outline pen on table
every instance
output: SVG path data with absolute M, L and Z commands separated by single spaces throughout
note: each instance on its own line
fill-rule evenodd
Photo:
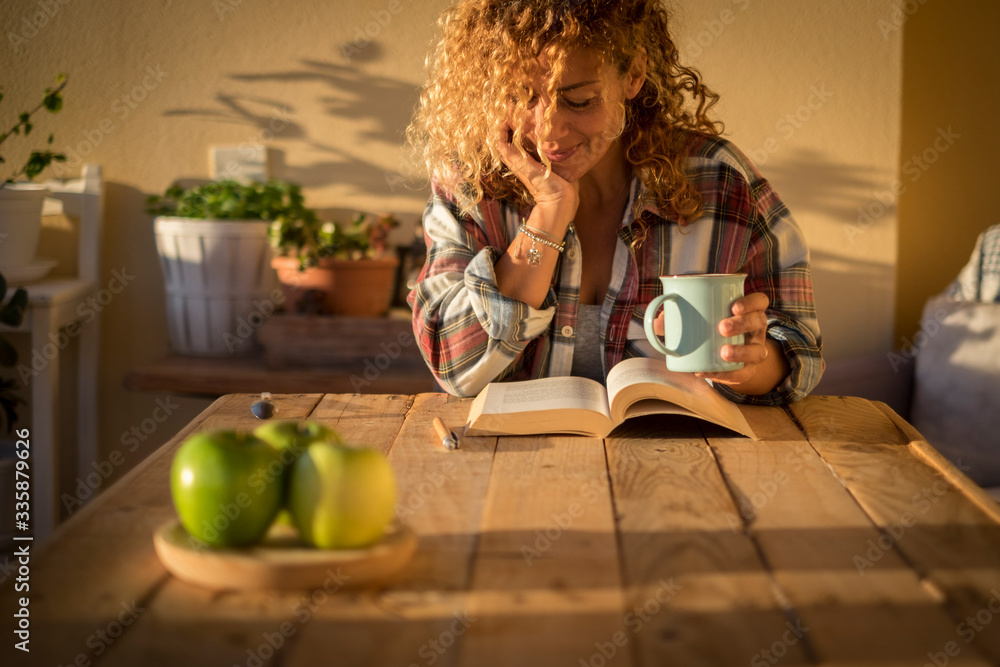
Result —
M 440 417 L 436 417 L 433 421 L 433 426 L 443 445 L 446 449 L 453 450 L 458 449 L 458 440 L 457 435 L 446 427 Z

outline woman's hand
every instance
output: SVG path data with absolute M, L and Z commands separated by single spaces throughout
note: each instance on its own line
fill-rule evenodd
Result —
M 564 238 L 567 228 L 574 218 L 579 204 L 579 188 L 545 168 L 529 151 L 523 157 L 511 142 L 512 133 L 509 127 L 504 127 L 497 143 L 504 162 L 526 187 L 536 202 L 525 224 L 546 235 L 556 242 Z M 535 308 L 540 308 L 548 293 L 559 255 L 555 249 L 547 248 L 542 251 L 540 260 L 529 263 L 524 254 L 518 254 L 524 238 L 518 236 L 495 263 L 496 280 L 499 291 L 509 297 L 526 303 Z
M 556 216 L 562 218 L 568 214 L 568 220 L 572 220 L 579 204 L 579 184 L 569 182 L 559 176 L 553 171 L 547 171 L 546 167 L 535 157 L 534 151 L 525 146 L 525 156 L 521 154 L 512 142 L 513 132 L 509 126 L 504 126 L 496 143 L 504 163 L 525 186 L 538 206 L 564 215 Z
M 708 379 L 715 383 L 724 384 L 743 394 L 754 395 L 769 393 L 788 375 L 789 369 L 780 344 L 766 335 L 767 327 L 766 311 L 769 305 L 769 299 L 765 293 L 751 293 L 735 301 L 732 307 L 732 316 L 719 322 L 719 333 L 726 337 L 744 335 L 746 341 L 741 345 L 724 344 L 720 352 L 724 361 L 744 362 L 743 368 L 735 371 L 712 373 L 695 373 L 697 377 Z M 660 335 L 664 331 L 662 311 L 654 322 L 654 331 Z

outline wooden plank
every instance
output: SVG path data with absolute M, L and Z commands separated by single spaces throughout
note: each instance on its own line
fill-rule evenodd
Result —
M 880 530 L 881 536 L 871 550 L 857 556 L 867 576 L 883 568 L 890 553 L 898 553 L 927 585 L 938 592 L 950 614 L 953 633 L 935 654 L 952 645 L 959 649 L 962 659 L 975 654 L 976 649 L 994 663 L 1000 662 L 1000 632 L 988 630 L 981 620 L 1000 612 L 1000 524 L 952 480 L 914 452 L 909 439 L 881 409 L 871 404 L 865 413 L 881 415 L 882 424 L 872 423 L 873 430 L 889 442 L 875 445 L 841 416 L 861 400 L 815 404 L 807 400 L 790 408 L 805 428 L 811 443 Z M 813 431 L 809 424 L 826 423 L 824 430 Z M 803 418 L 807 411 L 814 415 Z
M 390 589 L 370 590 L 347 596 L 334 596 L 318 610 L 283 659 L 283 665 L 351 664 L 376 665 L 453 665 L 458 655 L 455 648 L 477 621 L 471 613 L 467 592 L 470 579 L 469 564 L 474 552 L 497 438 L 463 438 L 458 451 L 445 450 L 430 424 L 437 415 L 449 426 L 463 423 L 470 403 L 438 393 L 418 396 L 388 454 L 397 476 L 400 491 L 396 514 L 419 534 L 419 546 L 411 562 L 393 582 Z
M 630 665 L 629 653 L 613 643 L 616 636 L 624 636 L 622 593 L 614 521 L 604 453 L 601 439 L 578 437 L 500 437 L 490 481 L 473 572 L 470 613 L 476 620 L 460 644 L 460 664 L 474 666 L 534 664 L 543 665 L 577 665 L 579 660 L 588 663 L 595 654 L 606 665 Z
M 211 592 L 168 577 L 140 621 L 110 656 L 113 664 L 181 664 L 195 645 L 200 658 L 208 664 L 255 664 L 273 655 L 283 655 L 300 640 L 304 630 L 324 607 L 338 609 L 347 616 L 361 617 L 371 605 L 361 595 L 344 592 L 347 582 L 334 570 L 313 590 L 267 593 Z M 388 450 L 401 425 L 413 399 L 399 396 L 323 396 L 308 416 L 334 428 L 350 443 Z M 278 397 L 280 416 L 284 397 Z M 380 429 L 373 429 L 372 423 L 381 423 Z
M 168 392 L 187 395 L 216 397 L 236 392 L 257 392 L 268 391 L 274 394 L 289 394 L 299 392 L 326 393 L 390 393 L 415 394 L 434 390 L 436 386 L 425 362 L 411 358 L 355 357 L 351 363 L 327 367 L 293 368 L 273 370 L 267 368 L 262 357 L 204 358 L 171 355 L 132 370 L 125 378 L 124 384 L 129 390 L 156 393 Z
M 797 631 L 795 618 L 787 612 L 751 539 L 731 524 L 740 512 L 696 423 L 679 423 L 673 418 L 649 417 L 633 420 L 606 440 L 627 596 L 625 608 L 632 614 L 627 624 L 636 664 L 698 666 L 767 664 L 764 651 L 781 651 L 781 665 L 807 665 L 809 637 Z
M 93 660 L 100 654 L 105 661 L 141 624 L 146 614 L 136 610 L 148 608 L 169 578 L 153 550 L 152 532 L 163 522 L 175 516 L 169 493 L 169 469 L 174 451 L 187 436 L 197 430 L 212 428 L 248 428 L 256 422 L 249 410 L 253 395 L 236 395 L 220 398 L 182 431 L 70 519 L 52 537 L 50 548 L 40 550 L 31 563 L 31 586 L 30 595 L 33 633 L 32 658 L 39 664 L 71 664 L 77 660 Z M 319 400 L 319 395 L 297 395 L 281 399 L 282 412 L 291 417 L 308 415 Z M 5 592 L 1 604 L 8 609 L 13 608 L 12 594 Z M 127 629 L 121 640 L 111 636 Z
M 963 493 L 985 513 L 1000 524 L 1000 504 L 981 487 L 969 478 L 955 465 L 936 450 L 914 427 L 904 420 L 889 406 L 880 402 L 874 402 L 875 406 L 881 410 L 899 429 L 909 441 L 909 446 L 918 457 L 936 469 L 957 488 L 961 489 Z
M 867 568 L 858 558 L 877 545 L 882 535 L 782 410 L 747 413 L 755 432 L 770 432 L 766 445 L 743 438 L 721 437 L 709 439 L 740 512 L 736 525 L 757 544 L 782 593 L 796 610 L 818 660 L 825 665 L 920 665 L 953 638 L 954 624 L 932 591 L 928 590 L 901 555 L 891 550 L 880 557 L 877 568 Z M 966 651 L 959 664 L 987 665 L 977 650 Z M 812 415 L 804 415 L 806 422 L 823 424 Z

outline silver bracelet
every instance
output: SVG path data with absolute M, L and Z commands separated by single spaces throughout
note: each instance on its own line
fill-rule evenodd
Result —
M 541 264 L 542 250 L 536 246 L 537 243 L 554 248 L 561 254 L 564 250 L 565 242 L 557 243 L 540 237 L 534 234 L 522 223 L 519 227 L 518 232 L 531 239 L 532 243 L 526 254 L 526 258 L 529 265 L 536 266 Z

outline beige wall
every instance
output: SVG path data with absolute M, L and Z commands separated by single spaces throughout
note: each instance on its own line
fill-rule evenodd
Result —
M 103 271 L 125 270 L 136 278 L 103 312 L 101 414 L 103 453 L 123 448 L 122 435 L 150 420 L 162 396 L 131 393 L 122 389 L 122 378 L 131 368 L 167 353 L 162 281 L 154 248 L 151 218 L 143 212 L 143 199 L 179 178 L 207 178 L 209 146 L 263 140 L 277 151 L 275 175 L 302 182 L 313 205 L 385 210 L 417 215 L 426 195 L 394 185 L 401 158 L 401 135 L 416 97 L 434 19 L 446 0 L 304 1 L 177 0 L 173 2 L 67 2 L 38 29 L 24 27 L 40 9 L 35 0 L 4 1 L 0 14 L 4 114 L 33 98 L 61 71 L 71 75 L 63 113 L 39 123 L 39 132 L 56 132 L 56 143 L 103 165 L 108 184 Z M 757 160 L 798 219 L 813 250 L 817 300 L 830 360 L 889 351 L 892 340 L 897 233 L 894 211 L 870 225 L 857 225 L 857 211 L 898 174 L 902 32 L 879 30 L 895 2 L 875 0 L 838 0 L 822 3 L 797 0 L 676 0 L 680 45 L 724 98 L 719 110 L 734 141 Z M 128 467 L 196 414 L 207 401 L 172 399 L 177 409 L 127 461 Z
M 731 138 L 756 161 L 801 226 L 811 250 L 817 308 L 824 337 L 825 356 L 830 362 L 881 353 L 891 348 L 897 232 L 895 214 L 890 210 L 874 224 L 858 223 L 857 208 L 867 208 L 878 191 L 895 178 L 898 162 L 902 38 L 900 30 L 884 33 L 878 22 L 889 19 L 894 3 L 879 0 L 841 0 L 833 2 L 803 2 L 799 0 L 718 0 L 681 3 L 683 30 L 679 45 L 699 66 L 707 81 L 723 96 L 719 108 Z
M 977 234 L 1000 221 L 992 206 L 999 186 L 992 170 L 1000 147 L 1000 134 L 996 128 L 1000 97 L 996 76 L 1000 69 L 1000 3 L 971 0 L 929 0 L 907 21 L 904 42 L 904 103 L 902 121 L 901 180 L 907 187 L 898 200 L 900 224 L 896 329 L 900 346 L 911 346 L 926 298 L 941 292 L 969 259 Z

